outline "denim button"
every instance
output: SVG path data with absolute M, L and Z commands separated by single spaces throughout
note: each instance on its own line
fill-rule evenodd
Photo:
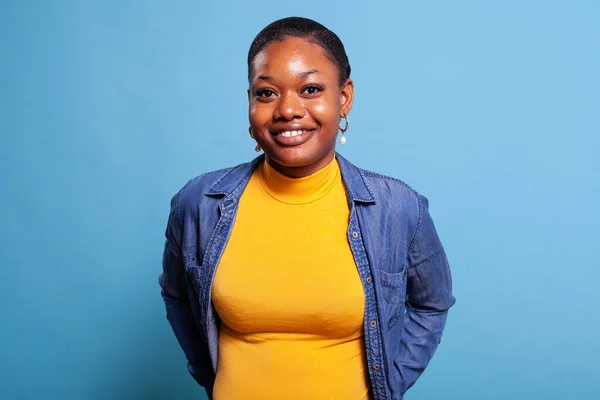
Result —
M 380 369 L 380 365 L 378 364 L 374 364 L 372 368 L 376 371 L 379 371 Z
M 370 284 L 372 280 L 371 281 L 371 277 L 367 277 L 366 279 L 366 283 Z
M 358 231 L 357 233 L 356 231 L 352 233 L 352 237 L 355 238 L 359 237 L 358 236 Z
M 376 322 L 375 320 L 371 320 L 369 324 L 371 327 L 375 327 L 376 326 Z

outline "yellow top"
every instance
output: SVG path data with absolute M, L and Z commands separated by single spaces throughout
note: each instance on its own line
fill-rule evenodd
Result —
M 303 178 L 290 178 L 279 173 L 265 161 L 254 172 L 241 198 L 233 230 L 215 275 L 212 291 L 213 304 L 221 319 L 217 375 L 213 393 L 215 400 L 322 399 L 358 400 L 369 399 L 369 381 L 365 351 L 363 329 L 365 296 L 347 237 L 349 209 L 338 163 L 334 158 L 330 164 L 314 174 Z

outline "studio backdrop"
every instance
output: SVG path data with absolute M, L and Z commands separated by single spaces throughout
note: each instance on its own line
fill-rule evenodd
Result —
M 356 91 L 347 143 L 337 149 L 356 165 L 402 179 L 426 197 L 451 265 L 457 303 L 450 311 L 443 339 L 426 373 L 406 395 L 407 400 L 456 399 L 465 400 L 600 399 L 599 237 L 600 221 L 600 1 L 356 1 L 36 1 L 0 0 L 0 395 L 1 399 L 203 399 L 204 392 L 187 373 L 185 359 L 167 322 L 158 284 L 170 197 L 190 179 L 202 173 L 248 161 L 256 155 L 248 130 L 246 57 L 251 40 L 268 22 L 287 16 L 304 16 L 321 22 L 339 35 L 348 51 Z

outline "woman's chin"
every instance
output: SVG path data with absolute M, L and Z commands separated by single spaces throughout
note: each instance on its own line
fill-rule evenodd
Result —
M 303 149 L 297 148 L 293 149 L 288 148 L 284 149 L 277 149 L 277 151 L 267 151 L 265 152 L 269 162 L 277 169 L 284 168 L 290 170 L 305 170 L 306 172 L 301 175 L 306 175 L 315 172 L 326 165 L 331 160 L 327 156 L 334 151 L 333 150 L 323 155 L 317 154 L 313 151 L 306 151 Z

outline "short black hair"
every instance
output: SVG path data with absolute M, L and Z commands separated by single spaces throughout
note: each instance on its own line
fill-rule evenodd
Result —
M 299 17 L 288 17 L 272 22 L 260 31 L 251 44 L 248 54 L 248 78 L 250 81 L 250 76 L 251 66 L 257 54 L 268 44 L 277 41 L 282 42 L 288 36 L 303 38 L 320 46 L 325 50 L 325 55 L 338 67 L 340 87 L 350 76 L 351 67 L 343 44 L 337 35 L 318 22 L 310 19 Z

